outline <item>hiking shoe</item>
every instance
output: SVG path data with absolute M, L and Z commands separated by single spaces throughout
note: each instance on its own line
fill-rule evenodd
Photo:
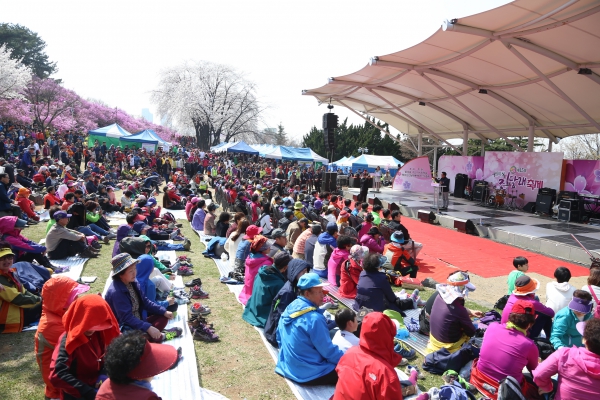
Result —
M 190 294 L 192 299 L 205 299 L 209 298 L 209 294 L 203 290 L 201 286 L 197 285 L 190 289 Z
M 91 247 L 85 247 L 87 248 L 78 255 L 82 258 L 94 258 L 98 256 L 98 253 L 94 252 Z
M 411 360 L 416 358 L 416 352 L 414 349 L 410 349 L 408 346 L 401 342 L 397 342 L 395 346 L 394 347 L 394 351 L 400 355 L 408 360 Z
M 170 237 L 171 238 L 169 239 L 174 240 L 176 239 L 174 238 L 178 236 L 180 231 L 178 230 L 180 229 L 175 229 L 171 232 Z
M 105 238 L 106 241 L 106 239 L 110 240 L 113 240 L 117 238 L 117 235 L 114 233 L 110 232 Z
M 190 240 L 186 238 L 184 241 L 183 246 L 185 251 L 189 251 L 191 248 L 191 242 Z
M 186 288 L 187 287 L 201 286 L 202 284 L 202 282 L 200 278 L 196 278 L 186 283 L 185 284 Z
M 163 331 L 164 335 L 164 340 L 166 341 L 174 339 L 179 337 L 182 336 L 183 331 L 181 328 L 177 327 L 173 327 L 173 328 L 166 329 Z
M 408 364 L 406 369 L 406 373 L 410 376 L 412 370 L 416 370 L 417 372 L 417 378 L 420 379 L 425 379 L 425 377 L 423 373 L 421 373 L 420 369 L 416 366 Z
M 177 270 L 177 274 L 181 276 L 190 276 L 194 274 L 192 269 L 188 267 L 184 266 L 182 266 Z
M 407 366 L 409 362 L 407 359 L 404 358 L 403 357 L 398 365 L 399 366 Z
M 207 342 L 214 342 L 219 341 L 219 337 L 206 326 L 204 325 L 199 325 L 197 329 L 194 331 L 193 338 L 195 340 Z
M 185 266 L 191 268 L 193 267 L 193 264 L 191 262 L 187 261 L 179 261 L 175 264 L 179 264 L 181 266 Z
M 107 244 L 109 244 L 109 239 L 107 234 L 106 236 L 105 236 L 102 238 L 104 243 Z
M 178 236 L 180 235 L 176 236 L 173 238 L 171 239 L 174 241 L 184 241 L 186 238 L 182 236 Z
M 414 302 L 417 302 L 419 297 L 419 293 L 420 293 L 418 289 L 414 289 L 413 293 L 409 296 L 409 297 L 413 299 Z
M 97 240 L 93 240 L 95 241 L 92 241 L 91 246 L 93 249 L 100 250 L 102 248 L 102 244 L 100 244 Z
M 206 319 L 202 316 L 198 314 L 194 314 L 188 321 L 188 325 L 192 328 L 195 329 L 201 324 L 203 324 L 207 326 L 212 330 L 214 328 L 212 323 L 208 323 Z
M 422 286 L 430 288 L 436 289 L 436 285 L 439 283 L 435 281 L 435 280 L 429 277 L 421 281 Z
M 191 308 L 190 310 L 192 314 L 207 315 L 211 313 L 211 312 L 210 308 L 204 306 L 200 303 L 194 303 Z
M 187 261 L 190 259 L 185 255 L 181 255 L 177 257 L 177 260 L 180 261 Z

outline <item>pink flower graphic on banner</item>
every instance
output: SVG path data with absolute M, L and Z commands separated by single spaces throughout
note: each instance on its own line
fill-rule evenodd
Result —
M 595 179 L 593 180 L 596 182 L 600 182 L 600 170 L 594 170 Z
M 411 182 L 407 181 L 406 180 L 403 184 L 403 188 L 406 190 L 410 190 L 411 186 Z
M 476 179 L 479 180 L 483 179 L 483 172 L 481 168 L 478 168 L 475 175 Z
M 590 192 L 586 190 L 585 190 L 587 183 L 585 178 L 581 175 L 580 175 L 575 178 L 573 183 L 567 182 L 565 182 L 565 190 L 568 191 L 574 191 L 578 193 L 579 194 L 590 194 Z
M 465 169 L 467 172 L 471 172 L 473 167 L 473 163 L 470 161 L 469 160 L 465 166 Z

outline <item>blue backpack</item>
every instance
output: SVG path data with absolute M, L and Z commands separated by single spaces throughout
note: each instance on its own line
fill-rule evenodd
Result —
M 471 393 L 463 388 L 456 381 L 451 385 L 445 385 L 440 387 L 438 395 L 440 400 L 476 400 L 476 397 Z

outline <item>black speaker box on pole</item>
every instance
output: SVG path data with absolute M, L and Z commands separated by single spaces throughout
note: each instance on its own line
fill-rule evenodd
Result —
M 463 198 L 466 186 L 468 183 L 468 175 L 460 173 L 458 174 L 457 174 L 455 178 L 454 189 L 454 197 L 457 198 Z
M 533 213 L 536 211 L 536 203 L 534 202 L 529 202 L 523 207 L 523 211 Z

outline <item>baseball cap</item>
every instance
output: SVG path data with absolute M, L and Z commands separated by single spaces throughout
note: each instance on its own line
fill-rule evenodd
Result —
M 152 228 L 143 221 L 138 221 L 133 224 L 133 231 L 134 229 L 137 233 L 141 233 L 143 230 L 148 229 Z
M 271 236 L 274 239 L 281 237 L 286 237 L 286 233 L 283 229 L 279 228 L 277 228 L 272 231 Z
M 55 212 L 53 217 L 56 221 L 60 221 L 58 220 L 66 218 L 71 218 L 72 216 L 72 214 L 68 214 L 64 211 L 58 211 L 56 212 Z
M 530 301 L 519 299 L 513 305 L 511 311 L 511 313 L 522 314 L 526 314 L 535 315 L 535 311 L 533 303 Z
M 298 288 L 304 290 L 309 289 L 315 287 L 323 287 L 328 286 L 328 283 L 322 283 L 319 277 L 316 273 L 307 273 L 300 277 L 297 286 Z
M 248 240 L 253 240 L 255 236 L 261 233 L 263 229 L 254 225 L 250 225 L 246 230 L 246 234 L 244 235 L 243 239 Z

